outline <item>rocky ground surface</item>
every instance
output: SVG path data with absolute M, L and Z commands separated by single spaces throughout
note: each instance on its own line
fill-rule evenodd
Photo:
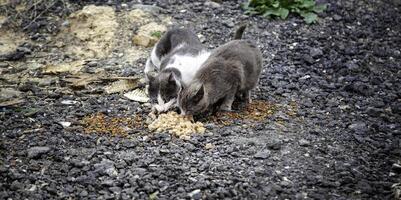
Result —
M 238 1 L 211 2 L 195 1 L 151 1 L 120 3 L 101 1 L 55 1 L 18 4 L 18 1 L 0 1 L 0 79 L 1 87 L 0 98 L 0 199 L 259 199 L 392 199 L 400 197 L 401 149 L 401 6 L 397 1 L 353 0 L 332 1 L 316 25 L 305 25 L 301 18 L 293 17 L 286 21 L 274 21 L 255 16 L 245 16 Z M 166 133 L 150 133 L 143 120 L 149 112 L 148 105 L 126 99 L 121 91 L 135 87 L 136 76 L 141 76 L 150 47 L 170 23 L 192 27 L 206 46 L 212 49 L 230 40 L 236 24 L 242 21 L 250 22 L 243 38 L 255 41 L 264 53 L 264 70 L 254 98 L 273 107 L 262 120 L 232 119 L 222 123 L 218 120 L 203 120 L 207 129 L 206 133 L 193 135 L 186 141 Z M 128 81 L 120 77 L 132 77 Z

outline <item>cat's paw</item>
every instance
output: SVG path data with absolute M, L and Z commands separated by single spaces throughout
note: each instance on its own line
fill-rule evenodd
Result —
M 228 105 L 224 105 L 220 106 L 220 109 L 218 110 L 226 112 L 231 112 L 232 111 L 231 104 L 230 106 Z

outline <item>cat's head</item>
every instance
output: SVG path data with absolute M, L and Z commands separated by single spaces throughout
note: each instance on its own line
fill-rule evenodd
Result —
M 205 111 L 206 111 L 210 104 L 207 97 L 207 93 L 206 89 L 202 83 L 198 81 L 194 81 L 184 88 L 181 89 L 183 90 L 179 93 L 178 102 L 178 106 L 180 110 L 182 115 L 193 115 L 201 113 Z
M 181 88 L 181 83 L 179 75 L 178 75 L 171 71 L 161 71 L 161 72 L 156 75 L 157 74 L 152 73 L 148 73 L 147 75 L 149 82 L 148 95 L 149 93 L 150 99 L 152 104 L 156 104 L 163 105 L 171 101 L 172 100 L 176 100 L 179 92 L 180 92 Z

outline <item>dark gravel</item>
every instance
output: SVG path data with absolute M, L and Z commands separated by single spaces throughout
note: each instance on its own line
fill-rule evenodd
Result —
M 64 129 L 59 123 L 66 119 L 78 121 L 84 116 L 96 112 L 102 112 L 109 116 L 127 116 L 148 111 L 137 103 L 127 101 L 120 96 L 103 94 L 96 96 L 77 92 L 73 95 L 65 94 L 57 90 L 48 92 L 37 86 L 29 86 L 26 91 L 33 95 L 21 108 L 0 108 L 0 199 L 191 199 L 394 199 L 392 184 L 400 182 L 401 132 L 401 18 L 400 5 L 395 1 L 368 0 L 364 1 L 351 0 L 331 1 L 328 11 L 322 14 L 318 24 L 310 26 L 304 24 L 301 18 L 292 17 L 285 21 L 270 21 L 260 17 L 244 16 L 237 1 L 225 1 L 221 4 L 192 1 L 153 1 L 143 0 L 144 4 L 155 4 L 180 23 L 192 26 L 205 37 L 205 43 L 212 49 L 230 40 L 234 24 L 243 20 L 251 22 L 243 38 L 257 42 L 265 57 L 264 71 L 254 98 L 277 103 L 283 107 L 292 105 L 296 110 L 296 115 L 291 115 L 282 111 L 260 123 L 227 126 L 222 128 L 211 125 L 207 134 L 194 136 L 188 141 L 180 140 L 165 133 L 149 135 L 146 130 L 139 130 L 127 138 L 84 134 L 79 125 Z M 22 110 L 35 107 L 37 112 L 27 114 Z M 70 105 L 62 104 L 62 100 L 73 100 L 77 102 Z M 204 149 L 209 142 L 215 146 L 210 149 Z M 97 4 L 113 4 L 104 1 Z

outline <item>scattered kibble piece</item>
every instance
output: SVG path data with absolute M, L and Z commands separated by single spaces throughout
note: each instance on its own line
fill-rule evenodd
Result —
M 271 103 L 264 101 L 260 100 L 256 100 L 251 103 L 247 105 L 244 109 L 239 112 L 219 112 L 215 115 L 209 118 L 208 120 L 224 125 L 228 125 L 232 124 L 234 120 L 260 121 L 261 121 L 265 120 L 268 116 L 272 115 L 276 112 L 277 108 L 277 106 Z
M 205 149 L 208 150 L 215 148 L 213 147 L 215 146 L 211 143 L 207 143 L 205 146 Z

